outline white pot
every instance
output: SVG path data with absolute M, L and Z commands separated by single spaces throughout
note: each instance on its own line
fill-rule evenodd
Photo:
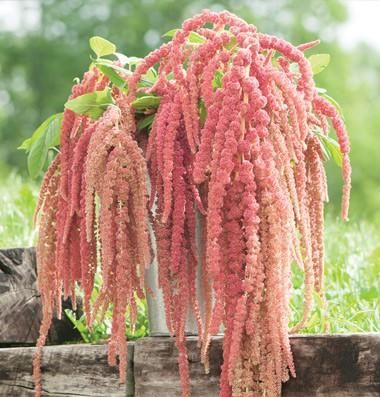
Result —
M 152 290 L 153 294 L 147 293 L 148 316 L 150 329 L 150 336 L 169 336 L 170 334 L 166 325 L 164 304 L 162 292 L 158 285 L 158 270 L 156 242 L 152 226 L 149 224 L 149 229 L 153 250 L 154 258 L 152 264 L 146 272 L 146 285 Z M 203 301 L 201 284 L 200 257 L 200 248 L 202 243 L 201 239 L 200 214 L 196 213 L 196 240 L 198 264 L 197 273 L 197 294 L 201 312 L 203 315 Z M 197 335 L 198 333 L 196 321 L 190 309 L 185 329 L 186 335 Z

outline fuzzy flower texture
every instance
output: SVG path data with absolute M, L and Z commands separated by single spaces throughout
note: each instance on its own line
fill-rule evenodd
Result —
M 39 229 L 38 254 L 38 281 L 43 303 L 43 319 L 34 362 L 36 397 L 41 395 L 41 355 L 54 310 L 60 315 L 62 297 L 70 297 L 75 304 L 76 285 L 84 291 L 84 310 L 90 327 L 95 315 L 113 309 L 112 333 L 108 349 L 110 366 L 119 363 L 121 383 L 125 378 L 126 360 L 125 316 L 134 324 L 137 314 L 136 299 L 145 297 L 144 273 L 155 253 L 159 264 L 158 280 L 164 296 L 167 325 L 178 347 L 182 397 L 191 396 L 185 334 L 186 319 L 191 311 L 197 321 L 202 361 L 208 371 L 208 353 L 211 337 L 224 325 L 223 363 L 220 381 L 220 397 L 279 397 L 282 385 L 295 371 L 288 333 L 297 332 L 305 325 L 312 308 L 314 289 L 323 296 L 323 207 L 328 198 L 321 140 L 332 128 L 336 134 L 342 156 L 343 193 L 342 216 L 347 219 L 350 187 L 349 141 L 343 121 L 334 106 L 317 93 L 310 63 L 303 53 L 319 41 L 296 47 L 283 39 L 258 32 L 256 27 L 226 11 L 215 13 L 206 10 L 183 23 L 172 40 L 147 55 L 128 79 L 128 93 L 112 87 L 113 103 L 96 122 L 66 109 L 63 118 L 60 153 L 48 169 L 42 185 L 37 213 Z M 300 322 L 289 330 L 292 261 L 304 271 L 304 305 Z M 151 129 L 137 130 L 137 122 L 141 115 L 133 108 L 133 102 L 140 93 L 160 96 Z M 105 88 L 112 82 L 93 66 L 80 83 L 73 87 L 71 98 Z M 153 66 L 159 71 L 153 87 L 139 85 L 142 76 Z M 96 301 L 91 300 L 95 271 L 101 271 L 103 284 Z M 156 247 L 149 240 L 149 223 L 153 227 Z M 197 267 L 202 275 L 201 291 L 197 291 Z M 205 40 L 195 43 L 190 39 L 193 31 Z M 201 230 L 201 244 L 196 243 L 196 228 Z

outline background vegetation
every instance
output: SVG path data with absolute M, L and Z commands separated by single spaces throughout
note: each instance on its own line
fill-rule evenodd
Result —
M 380 165 L 377 138 L 380 127 L 380 53 L 366 45 L 359 45 L 351 50 L 344 50 L 339 42 L 338 29 L 348 18 L 345 2 L 340 0 L 219 0 L 215 2 L 208 0 L 26 0 L 14 0 L 24 14 L 25 22 L 17 29 L 3 32 L 0 26 L 0 247 L 33 245 L 32 216 L 39 181 L 33 181 L 26 175 L 26 160 L 23 152 L 17 151 L 17 147 L 47 116 L 61 111 L 75 77 L 83 74 L 89 63 L 88 38 L 94 35 L 100 35 L 114 42 L 122 52 L 128 55 L 143 56 L 161 42 L 161 34 L 180 25 L 183 19 L 206 7 L 216 10 L 226 8 L 258 26 L 259 30 L 279 35 L 297 44 L 321 37 L 323 43 L 310 53 L 330 52 L 332 59 L 330 65 L 324 72 L 316 76 L 317 85 L 324 88 L 341 104 L 352 141 L 353 185 L 351 222 L 345 225 L 337 218 L 341 186 L 339 169 L 330 160 L 328 167 L 330 194 L 327 221 L 327 294 L 330 305 L 329 320 L 321 306 L 317 306 L 307 332 L 321 332 L 323 323 L 330 321 L 332 332 L 380 330 L 379 299 L 378 291 L 380 268 L 380 226 L 373 221 L 380 215 Z M 298 305 L 300 299 L 297 290 L 292 304 Z M 302 279 L 299 274 L 296 278 L 297 285 L 301 286 Z M 30 27 L 29 18 L 35 22 Z

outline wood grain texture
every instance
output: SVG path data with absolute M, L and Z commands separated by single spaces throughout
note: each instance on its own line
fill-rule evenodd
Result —
M 360 335 L 338 335 L 298 336 L 292 337 L 291 341 L 297 369 L 297 378 L 289 381 L 283 388 L 283 397 L 380 397 L 380 334 L 362 334 Z M 142 339 L 136 343 L 134 359 L 135 383 L 135 397 L 180 397 L 180 387 L 177 362 L 177 353 L 173 343 L 169 338 L 155 338 Z M 211 370 L 209 375 L 204 374 L 195 338 L 188 338 L 189 357 L 192 392 L 194 397 L 218 397 L 218 380 L 222 358 L 222 337 L 215 337 L 212 341 L 210 354 Z
M 297 373 L 297 378 L 289 381 L 283 388 L 283 397 L 380 397 L 380 333 L 377 334 L 332 335 L 298 336 L 291 339 Z
M 0 250 L 0 344 L 11 345 L 16 345 L 35 344 L 39 334 L 39 328 L 42 314 L 40 297 L 36 283 L 36 263 L 35 250 L 32 248 L 16 248 L 14 249 L 4 249 Z M 60 343 L 71 340 L 72 341 L 80 339 L 80 335 L 73 327 L 70 321 L 63 315 L 63 320 L 54 319 L 48 338 L 48 343 Z M 67 301 L 63 303 L 63 308 L 71 308 L 71 303 Z
M 168 337 L 155 337 L 143 339 L 129 345 L 128 384 L 120 385 L 118 381 L 118 369 L 107 366 L 106 345 L 73 345 L 49 346 L 44 349 L 42 373 L 44 396 L 111 397 L 180 397 L 180 386 L 177 361 L 177 353 L 173 340 Z M 282 397 L 380 397 L 380 334 L 359 334 L 357 335 L 338 335 L 296 336 L 291 339 L 297 370 L 297 378 L 289 381 L 283 388 Z M 0 352 L 0 397 L 33 397 L 32 366 L 32 359 L 34 348 L 2 348 Z M 220 368 L 222 361 L 222 337 L 213 337 L 210 353 L 210 374 L 206 375 L 201 364 L 196 338 L 188 337 L 188 343 L 192 393 L 192 397 L 217 397 Z
M 180 397 L 180 387 L 177 356 L 178 357 L 176 348 L 172 339 L 168 337 L 151 337 L 137 341 L 135 345 L 134 365 L 135 385 L 135 397 Z M 203 366 L 200 361 L 200 356 L 196 337 L 187 337 L 188 357 L 190 367 L 190 378 L 193 397 L 218 397 L 218 392 L 220 369 L 222 362 L 222 337 L 217 337 L 213 338 L 210 349 L 210 374 L 205 374 Z
M 56 397 L 68 396 L 83 397 L 133 397 L 133 343 L 130 343 L 128 349 L 128 384 L 119 384 L 118 368 L 109 366 L 107 362 L 107 345 L 72 345 L 50 346 L 44 348 L 42 370 L 42 380 L 43 396 Z M 34 386 L 32 378 L 32 361 L 34 348 L 28 347 L 20 347 L 16 348 L 0 348 L 0 397 L 34 397 Z

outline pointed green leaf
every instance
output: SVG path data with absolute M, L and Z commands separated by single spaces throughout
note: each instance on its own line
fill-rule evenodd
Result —
M 106 59 L 97 59 L 96 61 L 95 59 L 94 65 L 98 67 L 100 65 L 104 65 L 108 67 L 113 69 L 119 73 L 127 75 L 131 75 L 132 73 L 130 70 L 126 69 L 115 64 L 114 61 Z
M 190 43 L 197 44 L 202 44 L 206 42 L 206 38 L 205 37 L 201 35 L 196 32 L 192 31 L 189 35 L 189 39 L 188 39 Z
M 56 144 L 50 146 L 55 146 L 59 145 L 60 128 L 62 117 L 62 113 L 57 113 L 47 118 L 33 133 L 31 137 L 22 142 L 22 144 L 17 148 L 20 150 L 24 150 L 28 153 L 35 142 L 38 138 L 48 130 L 54 130 L 54 133 L 53 133 Z
M 143 77 L 139 80 L 138 87 L 152 87 L 154 83 L 154 81 L 150 81 Z
M 207 110 L 203 101 L 204 100 L 200 100 L 198 104 L 198 108 L 200 121 L 201 126 L 203 127 L 205 123 L 207 115 Z
M 335 162 L 338 167 L 342 167 L 343 158 L 338 142 L 331 138 L 327 137 L 326 138 L 326 145 L 328 148 L 331 154 L 331 155 Z
M 143 110 L 147 109 L 156 108 L 158 107 L 160 102 L 160 98 L 156 96 L 150 95 L 146 95 L 139 98 L 132 102 L 132 106 L 137 110 Z
M 43 168 L 44 164 L 45 164 L 48 152 L 48 148 L 45 146 L 43 141 L 38 140 L 37 143 L 39 143 L 34 145 L 30 152 L 27 159 L 27 165 L 29 174 L 32 178 L 36 178 L 39 174 Z
M 319 133 L 316 134 L 319 138 L 323 146 L 321 147 L 326 150 L 327 154 L 327 159 L 332 158 L 333 158 L 338 167 L 342 167 L 343 156 L 340 150 L 340 147 L 338 142 L 332 138 Z
M 191 31 L 188 37 L 188 41 L 193 44 L 202 44 L 206 42 L 206 38 L 198 33 L 193 31 Z M 167 37 L 171 38 L 175 36 L 175 35 L 179 29 L 173 29 L 169 31 L 162 35 L 162 37 Z
M 237 40 L 235 36 L 232 36 L 230 40 L 227 44 L 224 45 L 224 48 L 228 49 L 226 50 L 230 50 L 233 49 L 236 45 L 237 47 Z
M 156 70 L 152 67 L 148 70 L 148 72 L 142 76 L 144 80 L 148 81 L 152 83 L 154 83 L 157 79 L 157 74 Z
M 105 75 L 107 76 L 114 85 L 121 89 L 125 89 L 127 87 L 127 83 L 116 71 L 112 66 L 104 64 L 97 64 L 97 68 Z
M 91 48 L 97 56 L 98 57 L 114 54 L 116 50 L 116 46 L 111 42 L 99 36 L 94 36 L 90 38 L 89 43 Z
M 142 118 L 137 124 L 137 126 L 138 130 L 149 129 L 150 129 L 153 123 L 155 114 L 151 114 L 146 117 Z
M 174 37 L 178 30 L 179 32 L 179 29 L 178 29 L 173 29 L 163 34 L 162 37 L 167 37 L 171 38 Z
M 223 73 L 219 70 L 218 69 L 215 73 L 214 78 L 212 82 L 212 85 L 214 89 L 222 87 L 222 83 Z
M 321 72 L 327 67 L 330 62 L 330 55 L 328 54 L 316 54 L 314 55 L 313 55 L 308 58 L 311 65 L 313 74 L 315 75 Z
M 331 158 L 330 152 L 326 146 L 325 141 L 320 137 L 319 136 L 320 146 L 325 160 L 330 160 Z
M 19 147 L 16 149 L 20 150 L 24 150 L 28 153 L 30 149 L 32 142 L 32 138 L 27 138 L 27 139 L 23 141 Z
M 60 139 L 60 129 L 62 121 L 62 113 L 61 113 L 52 118 L 47 119 L 51 119 L 49 123 L 47 123 L 43 131 L 39 134 L 36 140 L 32 144 L 28 156 L 27 162 L 29 174 L 34 178 L 41 172 L 47 160 L 48 153 L 49 149 L 59 145 Z
M 86 115 L 94 120 L 99 118 L 103 114 L 107 107 L 113 103 L 110 87 L 102 91 L 97 91 L 85 94 L 75 98 L 65 103 L 65 107 L 80 115 Z

